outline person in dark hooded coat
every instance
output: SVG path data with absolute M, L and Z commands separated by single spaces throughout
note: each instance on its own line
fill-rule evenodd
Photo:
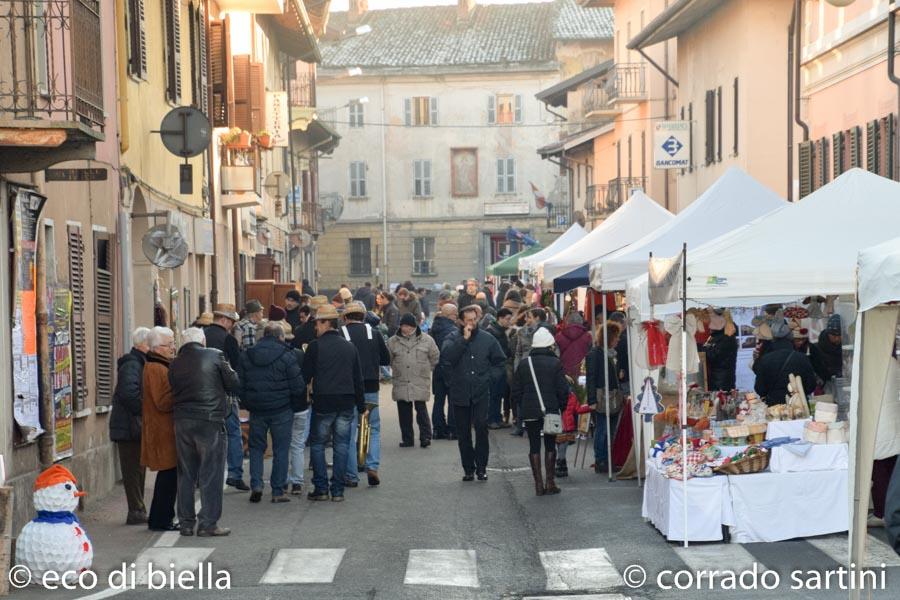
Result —
M 729 391 L 735 389 L 736 383 L 736 365 L 738 349 L 738 341 L 734 335 L 726 335 L 726 319 L 719 313 L 711 312 L 709 327 L 711 332 L 710 336 L 701 348 L 706 357 L 708 373 L 708 390 L 713 391 Z
M 810 393 L 815 389 L 816 381 L 816 374 L 808 357 L 795 350 L 791 338 L 792 334 L 789 326 L 783 320 L 770 325 L 773 338 L 769 351 L 759 359 L 754 366 L 756 375 L 755 390 L 768 406 L 776 405 L 785 403 L 788 392 L 789 375 L 793 374 L 801 378 L 805 393 Z

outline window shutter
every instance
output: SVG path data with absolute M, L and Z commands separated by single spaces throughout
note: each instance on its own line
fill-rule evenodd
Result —
M 716 90 L 717 100 L 716 114 L 717 128 L 716 132 L 717 146 L 716 158 L 717 162 L 722 162 L 723 132 L 723 96 L 722 87 L 720 86 Z
M 833 177 L 836 178 L 844 172 L 845 168 L 844 156 L 845 152 L 845 137 L 844 132 L 838 132 L 832 135 L 832 169 Z
M 515 180 L 516 175 L 515 170 L 515 158 L 507 158 L 507 167 L 506 171 L 507 179 L 507 185 L 506 192 L 515 192 L 516 189 Z
M 715 90 L 707 90 L 705 97 L 705 165 L 709 165 L 715 162 Z
M 95 347 L 96 405 L 108 406 L 112 400 L 114 385 L 115 361 L 113 340 L 114 330 L 113 308 L 114 304 L 113 266 L 114 252 L 114 237 L 108 233 L 96 232 L 94 236 L 95 260 Z
M 424 160 L 423 163 L 423 190 L 425 196 L 431 196 L 431 170 L 432 164 L 431 160 Z
M 167 78 L 166 96 L 169 101 L 175 104 L 180 104 L 181 100 L 181 34 L 180 30 L 181 12 L 181 0 L 166 0 L 164 8 L 166 27 L 166 44 Z
M 504 159 L 497 159 L 497 192 L 501 192 L 501 193 L 505 191 L 505 163 Z
M 249 131 L 255 134 L 265 129 L 266 117 L 266 104 L 265 71 L 263 63 L 250 63 L 249 89 L 250 117 L 250 127 Z
M 515 96 L 514 115 L 514 119 L 516 123 L 523 123 L 523 98 L 521 94 L 516 94 Z
M 250 98 L 251 94 L 250 89 L 251 84 L 250 79 L 250 55 L 239 55 L 233 57 L 234 99 L 234 125 L 244 130 L 251 131 L 252 127 L 251 118 Z
M 857 126 L 849 129 L 848 132 L 849 139 L 847 168 L 858 168 L 862 166 L 861 158 L 861 140 L 862 132 L 861 127 Z
M 68 225 L 67 230 L 68 258 L 69 262 L 69 283 L 72 295 L 72 324 L 73 380 L 75 411 L 83 410 L 88 392 L 86 382 L 86 349 L 84 307 L 85 302 L 84 285 L 84 250 L 81 227 L 77 225 Z
M 801 199 L 811 193 L 813 184 L 812 179 L 812 164 L 814 151 L 812 142 L 806 141 L 800 143 L 798 149 L 798 158 L 799 196 Z
M 819 139 L 816 160 L 818 171 L 818 180 L 816 185 L 817 189 L 825 184 L 830 180 L 828 171 L 829 165 L 829 140 L 826 136 Z
M 350 197 L 358 197 L 357 188 L 357 162 L 351 162 L 349 166 L 350 188 Z
M 412 126 L 412 98 L 404 98 L 404 121 L 406 126 Z
M 422 161 L 418 160 L 414 160 L 414 195 L 419 196 L 423 195 L 422 190 Z
M 129 20 L 128 24 L 129 34 L 129 74 L 142 79 L 147 79 L 147 65 L 146 24 L 144 4 L 144 0 L 128 0 Z
M 226 43 L 228 32 L 224 21 L 210 21 L 209 58 L 209 71 L 212 82 L 213 106 L 212 123 L 214 127 L 228 127 L 227 78 L 227 51 Z
M 492 94 L 488 96 L 488 124 L 495 124 L 497 120 L 496 117 L 496 95 Z
M 429 125 L 438 125 L 438 101 L 437 97 L 430 97 L 429 101 L 430 103 L 430 114 Z
M 205 3 L 200 2 L 197 11 L 197 25 L 199 45 L 199 69 L 200 75 L 199 92 L 200 90 L 199 99 L 200 109 L 208 118 L 209 114 L 209 107 L 208 88 L 209 84 L 208 43 L 207 37 Z
M 895 156 L 896 133 L 895 124 L 896 123 L 894 115 L 889 115 L 881 119 L 882 129 L 881 141 L 882 143 L 882 149 L 881 153 L 882 159 L 882 175 L 888 178 L 894 179 L 896 177 Z
M 879 136 L 880 132 L 879 121 L 876 119 L 866 123 L 866 169 L 870 172 L 875 173 L 879 173 Z

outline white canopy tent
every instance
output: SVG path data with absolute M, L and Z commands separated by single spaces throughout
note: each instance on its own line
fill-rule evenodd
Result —
M 900 183 L 854 168 L 795 204 L 763 216 L 747 226 L 726 234 L 694 251 L 688 250 L 687 269 L 688 275 L 687 298 L 714 303 L 723 298 L 746 297 L 804 297 L 812 293 L 844 295 L 856 293 L 857 251 L 897 237 L 897 225 L 900 221 Z
M 519 263 L 518 267 L 520 271 L 533 271 L 534 266 L 547 259 L 568 248 L 586 236 L 588 232 L 578 223 L 574 224 L 543 250 L 530 256 L 519 259 Z
M 857 318 L 851 394 L 851 440 L 850 481 L 852 486 L 850 514 L 850 563 L 865 564 L 867 536 L 867 520 L 873 460 L 900 454 L 900 399 L 897 388 L 897 363 L 892 354 L 900 310 L 900 305 L 892 304 L 900 301 L 900 238 L 896 238 L 860 252 L 858 259 L 858 292 L 859 312 Z M 859 598 L 859 590 L 851 592 L 851 598 Z
M 586 236 L 566 249 L 545 260 L 533 263 L 536 267 L 538 278 L 543 281 L 551 281 L 558 277 L 585 265 L 595 259 L 617 250 L 651 233 L 672 220 L 674 215 L 640 191 L 636 191 L 631 197 L 608 218 Z
M 625 290 L 628 281 L 647 272 L 649 254 L 660 257 L 670 257 L 681 251 L 683 244 L 687 243 L 689 252 L 694 248 L 764 215 L 785 207 L 787 203 L 774 192 L 737 167 L 731 167 L 700 196 L 668 223 L 630 245 L 591 263 L 590 276 L 592 287 L 602 290 Z

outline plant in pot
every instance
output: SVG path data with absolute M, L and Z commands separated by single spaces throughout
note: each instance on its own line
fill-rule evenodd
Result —
M 244 150 L 250 148 L 251 140 L 251 136 L 249 132 L 245 131 L 238 127 L 234 127 L 221 134 L 220 138 L 225 147 L 231 149 L 240 149 Z
M 262 130 L 256 134 L 256 141 L 260 148 L 267 149 L 272 149 L 274 141 L 271 134 L 267 130 Z

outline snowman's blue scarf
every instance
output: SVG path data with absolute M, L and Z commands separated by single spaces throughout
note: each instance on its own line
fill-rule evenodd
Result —
M 67 524 L 80 523 L 77 517 L 73 512 L 67 511 L 51 511 L 37 510 L 37 517 L 33 518 L 33 522 L 58 524 L 61 523 Z

